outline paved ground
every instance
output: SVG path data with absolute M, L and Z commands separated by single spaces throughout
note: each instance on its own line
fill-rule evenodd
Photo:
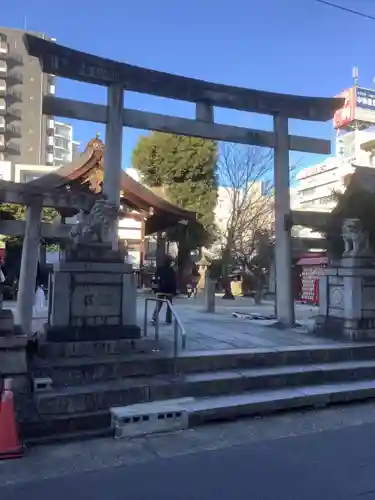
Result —
M 114 500 L 126 498 L 133 500 L 180 500 L 198 498 L 206 500 L 239 500 L 253 498 L 257 500 L 332 500 L 375 500 L 375 451 L 372 445 L 375 439 L 375 403 L 369 403 L 316 411 L 280 414 L 262 419 L 253 419 L 198 428 L 173 434 L 155 436 L 127 441 L 106 439 L 42 447 L 31 449 L 23 460 L 0 462 L 0 500 L 38 500 L 44 498 L 80 500 L 101 500 L 109 496 Z
M 309 332 L 313 323 L 313 316 L 317 314 L 317 308 L 305 305 L 296 305 L 296 319 L 302 327 L 291 329 L 278 329 L 272 326 L 276 320 L 251 320 L 233 317 L 233 312 L 267 315 L 273 314 L 274 308 L 273 302 L 269 301 L 259 305 L 255 305 L 252 299 L 239 297 L 234 301 L 222 300 L 219 296 L 216 300 L 216 309 L 215 313 L 204 312 L 204 297 L 198 297 L 194 299 L 180 298 L 175 299 L 174 306 L 187 332 L 188 340 L 188 350 L 213 350 L 251 348 L 263 347 L 267 348 L 303 345 L 315 345 L 334 342 L 330 340 L 315 336 Z M 163 309 L 160 314 L 160 330 L 161 346 L 166 349 L 171 349 L 173 342 L 173 328 L 164 324 L 165 313 Z M 47 309 L 35 315 L 33 321 L 33 331 L 41 331 L 47 318 Z M 138 296 L 137 305 L 138 324 L 143 326 L 144 310 L 144 296 Z M 5 302 L 3 307 L 15 309 L 15 302 Z M 154 303 L 150 302 L 149 307 L 149 318 L 151 318 Z M 149 324 L 149 335 L 153 334 L 154 328 Z
M 233 317 L 233 312 L 269 315 L 273 313 L 274 307 L 272 302 L 266 302 L 261 305 L 255 305 L 250 298 L 238 298 L 234 301 L 225 301 L 217 297 L 215 313 L 204 313 L 204 302 L 202 298 L 192 299 L 176 298 L 174 306 L 188 334 L 188 350 L 214 350 L 263 347 L 267 348 L 289 346 L 322 344 L 326 342 L 332 344 L 332 340 L 314 336 L 309 330 L 313 323 L 312 317 L 317 314 L 316 308 L 304 305 L 296 305 L 296 319 L 303 326 L 299 328 L 281 330 L 272 326 L 276 320 L 251 320 Z M 173 328 L 164 325 L 165 314 L 162 310 L 160 317 L 161 321 L 161 338 L 171 343 L 173 339 Z M 143 299 L 138 298 L 139 320 L 141 325 L 144 307 Z M 150 333 L 154 330 L 150 326 Z

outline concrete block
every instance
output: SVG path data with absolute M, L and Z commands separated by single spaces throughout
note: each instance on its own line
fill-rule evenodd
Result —
M 111 418 L 111 426 L 115 438 L 119 439 L 140 436 L 155 433 L 175 431 L 188 428 L 188 414 L 182 405 L 191 399 L 181 399 L 179 403 L 177 400 L 156 402 L 134 405 L 128 407 L 110 408 Z
M 51 378 L 49 377 L 39 377 L 33 379 L 33 386 L 34 392 L 42 392 L 50 390 L 53 388 L 53 382 Z

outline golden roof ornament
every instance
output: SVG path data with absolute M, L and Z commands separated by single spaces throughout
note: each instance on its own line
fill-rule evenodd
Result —
M 100 138 L 100 133 L 96 133 L 96 134 L 95 138 L 91 139 L 87 145 L 85 149 L 85 151 L 92 150 L 104 150 L 105 146 L 103 142 Z

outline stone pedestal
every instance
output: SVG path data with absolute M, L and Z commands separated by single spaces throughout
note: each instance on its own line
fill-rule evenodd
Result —
M 342 258 L 336 267 L 327 268 L 324 275 L 319 278 L 319 316 L 316 320 L 316 330 L 323 334 L 341 336 L 353 340 L 375 339 L 375 268 L 373 258 L 348 257 Z
M 123 257 L 120 252 L 113 250 L 111 243 L 105 244 L 92 244 L 78 245 L 64 255 L 62 260 L 55 265 L 50 281 L 48 322 L 46 326 L 46 340 L 54 342 L 135 339 L 140 337 L 140 329 L 136 324 L 136 283 L 131 264 L 123 263 Z

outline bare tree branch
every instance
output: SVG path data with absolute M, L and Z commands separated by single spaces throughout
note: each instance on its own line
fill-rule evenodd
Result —
M 231 254 L 237 260 L 249 262 L 255 251 L 256 238 L 259 233 L 271 229 L 273 222 L 273 151 L 253 146 L 241 146 L 225 143 L 220 152 L 218 171 L 220 183 L 222 187 L 225 207 L 219 207 L 225 213 L 218 225 L 221 247 Z

